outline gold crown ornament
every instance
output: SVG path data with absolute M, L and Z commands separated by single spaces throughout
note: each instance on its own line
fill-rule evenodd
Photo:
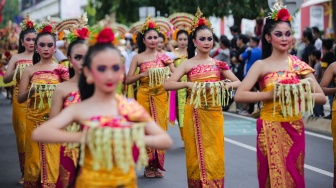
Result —
M 28 13 L 25 17 L 25 19 L 20 23 L 20 27 L 22 31 L 26 30 L 27 29 L 34 29 L 34 21 L 32 20 L 31 19 Z
M 161 31 L 160 32 L 160 28 L 155 21 L 152 20 L 150 15 L 147 16 L 149 17 L 147 17 L 145 22 L 143 24 L 140 32 L 141 32 L 143 35 L 145 31 L 149 29 L 155 29 L 159 34 Z
M 169 16 L 168 18 L 173 25 L 174 26 L 173 39 L 176 40 L 177 40 L 177 34 L 180 30 L 184 30 L 188 32 L 188 33 L 192 32 L 190 30 L 192 27 L 194 18 L 195 18 L 194 16 L 188 13 L 184 13 L 180 12 L 181 13 L 175 13 Z
M 207 19 L 204 17 L 203 16 L 202 18 L 203 14 L 198 6 L 196 13 L 195 14 L 195 15 L 191 29 L 191 32 L 194 32 L 196 28 L 201 27 L 199 26 L 204 26 L 208 27 L 212 32 L 213 30 L 212 26 L 208 19 Z
M 271 7 L 271 12 L 268 14 L 268 18 L 273 20 L 276 21 L 280 20 L 283 21 L 287 21 L 291 22 L 292 21 L 292 17 L 289 12 L 285 5 L 284 6 L 282 0 L 277 0 L 273 7 L 272 9 Z

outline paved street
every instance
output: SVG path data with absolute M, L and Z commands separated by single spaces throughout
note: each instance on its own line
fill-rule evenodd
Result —
M 258 187 L 256 172 L 255 136 L 255 119 L 225 113 L 225 146 L 226 170 L 225 187 L 234 188 Z M 305 164 L 306 188 L 328 188 L 332 187 L 333 168 L 332 149 L 332 144 L 331 135 L 324 135 L 307 131 L 306 134 L 306 159 Z M 0 94 L 0 184 L 0 188 L 13 188 L 17 187 L 15 184 L 20 175 L 15 143 L 15 138 L 11 123 L 11 104 Z M 178 127 L 169 127 L 169 133 L 172 137 L 174 141 L 173 148 L 167 152 L 165 166 L 166 170 L 165 177 L 161 179 L 147 179 L 143 177 L 143 169 L 138 170 L 138 182 L 139 188 L 183 188 L 187 187 L 187 183 L 184 151 L 183 144 L 180 138 Z

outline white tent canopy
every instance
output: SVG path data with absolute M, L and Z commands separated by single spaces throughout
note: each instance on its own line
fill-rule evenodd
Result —
M 301 8 L 306 7 L 313 5 L 314 5 L 326 2 L 330 2 L 332 0 L 308 0 L 302 4 L 301 7 Z

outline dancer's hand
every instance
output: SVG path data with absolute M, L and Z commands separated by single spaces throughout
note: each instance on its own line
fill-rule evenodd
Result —
M 149 76 L 149 72 L 147 71 L 143 72 L 142 71 L 139 75 L 142 77 L 148 77 Z
M 194 85 L 194 83 L 192 82 L 186 82 L 187 88 L 192 89 Z

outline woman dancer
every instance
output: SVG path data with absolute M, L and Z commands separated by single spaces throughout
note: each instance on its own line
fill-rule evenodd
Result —
M 335 62 L 328 66 L 328 67 L 326 70 L 320 83 L 320 85 L 325 95 L 335 95 L 336 93 L 336 89 L 334 88 L 328 88 L 329 84 L 333 81 L 335 85 L 336 83 L 336 62 Z M 334 170 L 333 187 L 336 187 L 336 179 L 335 175 L 336 171 L 336 101 L 334 98 L 332 106 L 332 115 L 331 128 L 333 139 L 333 143 L 334 161 Z
M 126 84 L 131 84 L 140 79 L 140 84 L 137 93 L 137 100 L 147 111 L 161 127 L 162 129 L 167 130 L 168 122 L 167 115 L 168 117 L 168 101 L 167 92 L 164 90 L 163 85 L 167 78 L 169 73 L 169 67 L 172 72 L 174 68 L 171 59 L 166 55 L 156 51 L 160 30 L 149 16 L 142 26 L 141 33 L 138 34 L 137 41 L 139 50 L 138 51 L 139 54 L 135 55 L 132 61 L 131 66 L 126 79 Z M 145 168 L 144 177 L 163 177 L 164 165 L 164 151 L 147 148 L 147 150 L 149 161 L 149 166 Z M 140 74 L 135 74 L 136 68 L 140 66 Z
M 89 36 L 89 32 L 87 28 L 83 27 L 74 29 L 67 37 L 69 41 L 67 56 L 74 70 L 74 76 L 68 81 L 62 83 L 57 86 L 53 95 L 51 108 L 50 111 L 50 119 L 57 115 L 65 108 L 70 105 L 80 102 L 80 96 L 78 87 L 78 83 L 81 72 L 82 65 L 88 48 L 85 41 Z M 57 188 L 67 188 L 69 184 L 73 181 L 75 174 L 76 164 L 77 166 L 79 148 L 71 146 L 72 145 L 62 144 L 60 150 L 60 160 L 59 175 L 57 183 Z M 80 130 L 78 124 L 72 123 L 62 130 L 66 131 L 75 132 Z
M 18 54 L 13 55 L 8 64 L 8 67 L 4 77 L 4 82 L 9 83 L 16 79 L 16 84 L 14 88 L 12 105 L 13 104 L 12 120 L 14 129 L 16 136 L 17 147 L 19 155 L 20 166 L 22 177 L 18 182 L 18 184 L 23 185 L 23 181 L 25 153 L 25 138 L 26 116 L 26 104 L 19 104 L 17 101 L 18 92 L 21 78 L 23 72 L 26 67 L 32 65 L 32 59 L 34 51 L 34 43 L 36 36 L 36 32 L 34 28 L 34 22 L 30 18 L 28 14 L 20 25 L 21 27 L 21 31 L 19 39 L 19 45 Z
M 202 17 L 202 13 L 198 7 L 191 32 L 188 41 L 188 56 L 189 60 L 184 61 L 175 71 L 164 86 L 165 90 L 176 90 L 184 88 L 188 88 L 188 97 L 185 105 L 183 134 L 185 146 L 188 183 L 189 188 L 207 187 L 211 188 L 216 187 L 224 187 L 224 178 L 225 174 L 224 165 L 224 120 L 221 106 L 228 100 L 228 89 L 237 88 L 240 83 L 238 79 L 230 70 L 226 63 L 212 59 L 208 56 L 213 45 L 213 34 L 211 26 L 208 20 Z M 186 73 L 188 81 L 183 83 L 180 80 Z M 232 82 L 223 82 L 224 78 Z M 197 54 L 195 57 L 195 49 L 197 49 Z
M 81 188 L 124 187 L 136 188 L 136 176 L 134 168 L 134 162 L 132 158 L 132 148 L 134 160 L 140 163 L 148 162 L 144 144 L 150 148 L 168 149 L 172 146 L 172 141 L 168 134 L 157 125 L 141 105 L 132 99 L 128 99 L 116 94 L 116 87 L 123 80 L 124 74 L 124 68 L 120 52 L 110 44 L 114 38 L 114 34 L 110 28 L 105 28 L 98 34 L 95 45 L 90 47 L 84 61 L 83 68 L 83 73 L 80 77 L 79 84 L 79 89 L 81 97 L 81 102 L 67 107 L 58 115 L 46 122 L 44 125 L 37 128 L 33 134 L 33 139 L 43 142 L 59 142 L 80 143 L 82 139 L 80 164 L 82 165 L 76 181 L 76 187 Z M 61 130 L 73 122 L 77 122 L 82 125 L 84 132 L 66 132 Z M 140 152 L 139 158 L 136 154 Z
M 57 84 L 69 79 L 67 68 L 54 62 L 52 57 L 55 52 L 55 46 L 56 38 L 52 25 L 44 23 L 37 30 L 38 34 L 35 41 L 35 50 L 33 57 L 33 65 L 26 68 L 23 73 L 21 80 L 17 99 L 19 103 L 23 103 L 27 101 L 27 113 L 25 139 L 25 155 L 24 184 L 25 187 L 35 187 L 44 186 L 55 186 L 58 177 L 59 169 L 59 144 L 40 144 L 31 140 L 32 131 L 37 127 L 41 125 L 44 121 L 48 120 L 52 94 Z
M 245 103 L 263 102 L 263 106 L 260 112 L 260 117 L 257 121 L 257 159 L 259 187 L 295 187 L 300 188 L 305 187 L 304 176 L 305 137 L 303 121 L 300 113 L 290 115 L 286 112 L 296 111 L 301 108 L 302 113 L 305 111 L 306 98 L 308 103 L 315 100 L 316 103 L 325 103 L 326 99 L 319 85 L 316 81 L 312 73 L 314 70 L 304 62 L 294 56 L 289 55 L 288 52 L 292 43 L 292 31 L 290 23 L 291 17 L 288 11 L 281 1 L 277 1 L 269 17 L 267 17 L 262 36 L 262 59 L 253 64 L 247 75 L 238 89 L 235 96 L 235 101 Z M 294 95 L 294 107 L 287 105 L 285 109 L 283 103 L 278 103 L 277 93 L 282 90 L 274 91 L 275 83 L 278 88 L 279 83 L 293 82 L 296 81 L 296 86 L 291 90 L 296 92 L 297 86 L 301 87 L 300 95 L 289 93 L 286 97 L 287 100 Z M 257 81 L 260 87 L 261 92 L 253 92 L 251 90 Z M 305 87 L 302 87 L 302 78 L 308 78 L 309 81 L 305 83 Z M 310 86 L 315 93 L 305 91 Z M 285 99 L 281 95 L 280 100 Z M 288 89 L 288 92 L 292 91 Z

